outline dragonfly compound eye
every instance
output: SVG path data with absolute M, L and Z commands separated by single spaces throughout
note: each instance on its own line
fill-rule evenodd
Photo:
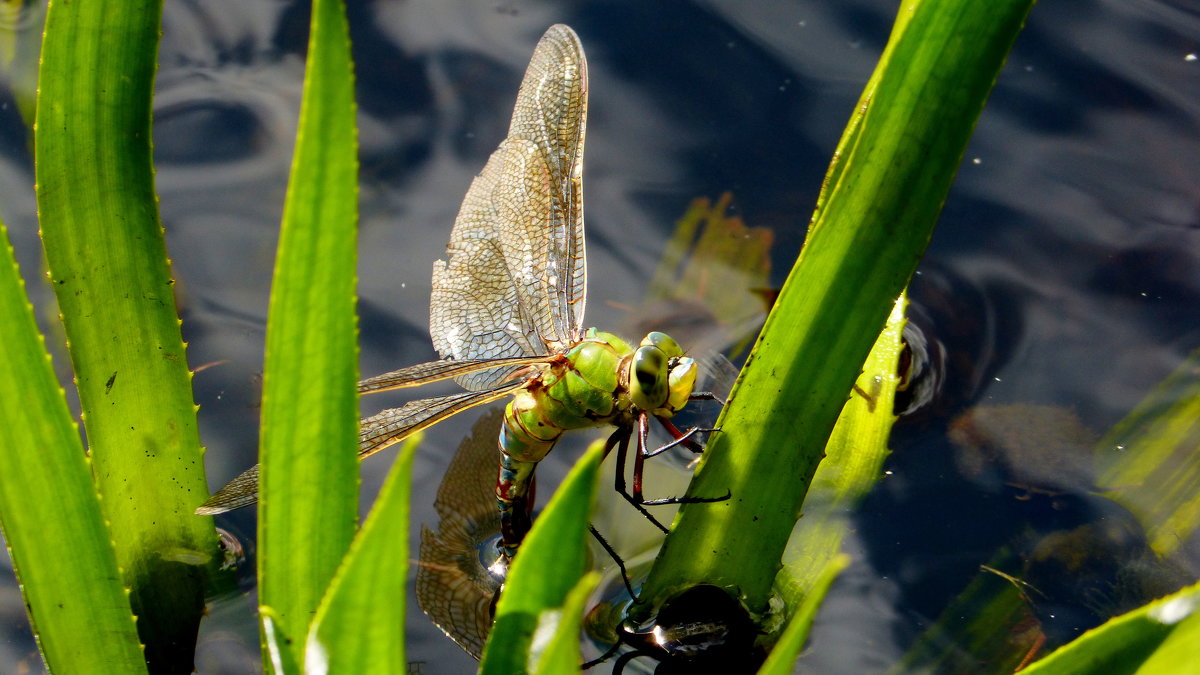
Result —
M 669 359 L 662 349 L 653 345 L 643 345 L 635 351 L 630 367 L 631 371 L 629 383 L 631 401 L 642 410 L 652 411 L 661 407 L 667 402 L 669 391 Z
M 640 346 L 654 346 L 660 348 L 668 358 L 683 357 L 683 350 L 675 340 L 665 333 L 654 331 L 648 334 L 642 341 Z
M 685 406 L 693 392 L 698 371 L 698 365 L 695 360 L 689 357 L 682 357 L 671 360 L 668 382 L 669 390 L 667 405 L 671 413 L 677 412 Z

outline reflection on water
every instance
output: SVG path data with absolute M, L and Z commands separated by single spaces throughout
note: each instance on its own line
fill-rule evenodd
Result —
M 1049 571 L 1075 559 L 1060 552 L 1110 548 L 1119 568 L 1140 568 L 1141 541 L 1127 534 L 1127 516 L 1096 507 L 1069 456 L 1021 461 L 1070 468 L 1067 498 L 1009 486 L 1004 482 L 1063 486 L 1061 477 L 1022 476 L 1017 479 L 965 478 L 949 424 L 979 403 L 1067 408 L 1079 424 L 1101 434 L 1122 419 L 1200 343 L 1200 202 L 1198 141 L 1200 18 L 1183 2 L 1087 0 L 1037 5 L 986 108 L 912 293 L 921 332 L 944 358 L 944 381 L 928 404 L 896 429 L 887 478 L 857 514 L 854 565 L 842 576 L 817 624 L 805 667 L 824 673 L 880 672 L 894 663 L 970 584 L 1006 541 Z M 507 6 L 413 0 L 403 3 L 348 3 L 357 64 L 363 165 L 361 211 L 362 372 L 376 372 L 433 358 L 427 334 L 430 264 L 441 256 L 460 197 L 504 131 L 513 93 L 537 36 L 555 21 L 571 24 L 588 44 L 592 91 L 587 172 L 591 318 L 599 326 L 619 325 L 626 313 L 604 301 L 642 296 L 676 219 L 693 196 L 735 190 L 739 214 L 775 237 L 767 287 L 778 287 L 796 255 L 830 154 L 888 33 L 896 3 L 883 0 L 785 4 L 592 2 Z M 194 378 L 209 469 L 215 483 L 254 462 L 257 428 L 253 375 L 260 370 L 265 311 L 300 91 L 307 7 L 259 1 L 166 2 L 156 108 L 157 186 L 175 274 L 189 294 L 184 326 L 191 364 L 226 361 Z M 24 102 L 32 100 L 39 26 L 35 12 L 16 15 L 21 43 L 0 75 L 0 210 L 41 318 L 54 318 L 42 280 Z M 466 429 L 460 424 L 433 431 L 415 467 L 414 519 L 432 524 L 435 486 Z M 0 595 L 0 671 L 38 660 L 14 577 L 8 573 Z M 409 618 L 409 649 L 428 674 L 465 672 L 473 664 L 414 611 Z M 251 602 L 205 620 L 226 647 L 235 632 L 252 655 L 238 667 L 254 668 L 257 647 Z M 653 535 L 610 508 L 611 527 L 633 553 L 653 547 Z M 1119 596 L 1066 585 L 1061 592 L 1078 607 L 1120 606 Z M 1175 553 L 1191 578 L 1200 570 L 1200 547 L 1194 534 Z M 1057 613 L 1047 632 L 1071 633 L 1084 624 L 1074 611 Z M 564 452 L 538 471 L 560 476 L 572 454 Z M 377 486 L 384 471 L 367 464 L 364 485 Z M 233 517 L 242 532 L 253 531 L 253 513 Z M 1021 575 L 1024 560 L 1003 571 Z
M 420 555 L 416 573 L 416 595 L 421 608 L 441 630 L 475 658 L 479 659 L 493 620 L 493 605 L 499 586 L 498 580 L 488 572 L 485 556 L 494 556 L 500 531 L 500 520 L 494 494 L 498 461 L 497 440 L 504 414 L 504 408 L 496 406 L 476 422 L 469 437 L 463 441 L 442 478 L 433 507 L 439 516 L 436 532 L 422 525 Z
M 1099 446 L 1099 436 L 1082 424 L 1070 410 L 1025 404 L 974 407 L 952 422 L 947 436 L 956 446 L 955 460 L 963 477 L 1014 502 L 1013 520 L 1025 524 L 1001 545 L 1020 557 L 1006 566 L 1026 591 L 1024 599 L 1044 637 L 1044 648 L 1052 648 L 1107 619 L 1179 589 L 1191 579 L 1182 560 L 1151 548 L 1145 529 L 1159 527 L 1152 519 L 1141 522 L 1130 512 L 1098 491 L 1093 456 Z
M 772 231 L 763 227 L 748 227 L 741 217 L 730 212 L 734 194 L 726 191 L 715 203 L 704 197 L 693 199 L 687 210 L 677 222 L 643 294 L 642 305 L 628 317 L 637 320 L 627 334 L 639 335 L 658 330 L 674 336 L 693 357 L 704 359 L 710 354 L 727 354 L 733 358 L 744 357 L 772 303 L 760 300 L 760 292 L 770 286 Z M 732 381 L 718 394 L 724 399 Z
M 1099 437 L 1068 410 L 1027 404 L 1013 404 L 998 406 L 976 406 L 951 422 L 947 438 L 958 447 L 955 459 L 961 474 L 993 491 L 1008 486 L 1034 494 L 1055 494 L 1095 490 L 1091 456 Z

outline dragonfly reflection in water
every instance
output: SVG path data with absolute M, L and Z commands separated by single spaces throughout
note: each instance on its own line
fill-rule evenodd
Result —
M 641 489 L 641 462 L 656 451 L 646 448 L 650 417 L 656 418 L 680 441 L 688 438 L 668 421 L 691 399 L 712 395 L 693 394 L 697 365 L 670 336 L 651 331 L 636 349 L 611 334 L 581 327 L 586 299 L 582 188 L 582 158 L 586 122 L 587 68 L 580 40 L 568 26 L 554 25 L 540 39 L 520 87 L 509 132 L 470 187 L 455 221 L 445 260 L 434 262 L 430 318 L 431 338 L 442 360 L 416 365 L 361 381 L 357 387 L 362 394 L 415 386 L 452 378 L 468 392 L 419 400 L 361 420 L 358 457 L 363 458 L 466 409 L 511 395 L 499 436 L 500 460 L 495 492 L 502 533 L 497 574 L 501 576 L 528 529 L 533 505 L 529 492 L 534 470 L 566 430 L 615 424 L 607 449 L 617 448 L 621 467 L 635 428 L 637 440 L 632 494 L 625 489 L 623 472 L 617 476 L 617 490 L 664 532 L 665 528 L 647 512 L 645 505 L 679 503 L 682 499 L 644 500 Z M 257 498 L 258 466 L 230 482 L 196 511 L 211 515 L 253 503 Z
M 469 436 L 463 440 L 449 465 L 439 486 L 434 504 L 438 519 L 437 531 L 422 525 L 419 562 L 416 567 L 416 594 L 419 606 L 444 633 L 475 658 L 479 659 L 492 624 L 494 603 L 501 582 L 489 570 L 496 557 L 495 547 L 491 543 L 500 531 L 499 515 L 494 500 L 487 498 L 494 480 L 496 430 L 503 424 L 503 409 L 495 408 L 476 421 Z

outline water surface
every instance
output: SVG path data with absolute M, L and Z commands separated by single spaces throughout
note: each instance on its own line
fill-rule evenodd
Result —
M 960 454 L 946 437 L 950 421 L 977 404 L 1033 404 L 1070 410 L 1081 426 L 1099 434 L 1115 424 L 1200 343 L 1200 193 L 1195 176 L 1200 175 L 1200 14 L 1186 3 L 1045 0 L 1036 6 L 988 103 L 913 289 L 915 317 L 946 359 L 945 383 L 932 405 L 897 430 L 888 474 L 859 516 L 855 564 L 834 588 L 806 662 L 814 672 L 870 673 L 891 665 L 1020 521 L 1050 528 L 1054 514 L 1030 513 L 1011 489 L 963 471 Z M 462 195 L 505 132 L 519 81 L 536 40 L 550 23 L 568 23 L 579 33 L 588 54 L 591 98 L 585 172 L 590 277 L 588 323 L 604 327 L 629 325 L 623 306 L 637 303 L 675 221 L 693 197 L 733 192 L 736 214 L 775 233 L 773 285 L 780 285 L 798 251 L 829 156 L 889 33 L 896 3 L 874 0 L 835 3 L 637 2 L 411 2 L 351 2 L 362 152 L 360 261 L 361 371 L 366 376 L 435 357 L 426 331 L 431 263 L 441 255 Z M 217 487 L 254 462 L 261 360 L 269 285 L 299 102 L 308 16 L 304 4 L 243 1 L 166 3 L 155 112 L 157 183 L 193 367 L 215 363 L 194 378 L 211 485 Z M 10 74 L 0 95 L 0 208 L 42 320 L 51 327 L 52 297 L 40 278 L 28 135 L 16 104 L 31 93 L 28 80 Z M 199 672 L 243 672 L 258 665 L 250 603 L 223 603 L 204 626 Z M 432 524 L 433 493 L 454 449 L 476 418 L 469 414 L 436 428 L 417 457 L 414 518 Z M 412 602 L 406 647 L 423 674 L 467 672 L 474 663 L 432 627 Z M 0 589 L 1 669 L 38 662 L 14 579 L 8 572 Z M 554 452 L 539 473 L 553 484 L 576 454 L 567 445 Z M 366 462 L 363 483 L 369 493 L 381 484 L 391 457 Z M 224 521 L 232 529 L 253 533 L 255 513 L 246 509 Z M 1064 611 L 1058 631 L 1069 637 L 1090 619 Z M 1190 575 L 1200 570 L 1196 543 L 1189 543 Z M 365 413 L 390 402 L 367 400 Z M 1085 501 L 1080 521 L 1095 517 Z

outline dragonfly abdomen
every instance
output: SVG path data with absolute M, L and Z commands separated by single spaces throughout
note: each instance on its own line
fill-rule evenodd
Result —
M 620 370 L 632 352 L 626 343 L 610 335 L 589 331 L 588 337 L 560 357 L 550 361 L 540 375 L 527 383 L 508 404 L 498 440 L 501 455 L 496 487 L 496 495 L 501 517 L 502 546 L 507 557 L 511 557 L 529 525 L 531 501 L 529 494 L 534 469 L 566 431 L 612 423 L 620 416 L 626 414 L 630 405 L 621 383 Z

